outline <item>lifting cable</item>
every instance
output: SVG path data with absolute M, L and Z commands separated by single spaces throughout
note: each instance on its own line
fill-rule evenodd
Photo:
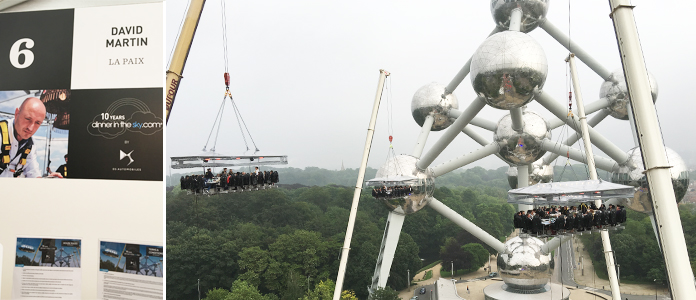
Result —
M 227 93 L 223 98 L 223 100 L 219 109 L 212 127 L 205 145 L 203 149 L 205 152 L 213 132 L 215 130 L 216 124 L 218 128 L 211 151 L 215 152 L 215 146 L 217 141 L 217 137 L 218 137 L 217 133 L 219 133 L 219 128 L 221 127 L 222 115 L 223 111 L 224 113 L 225 99 L 227 97 Z
M 569 78 L 569 61 L 566 64 L 566 91 L 568 95 L 568 110 L 565 124 L 563 128 L 562 134 L 568 137 L 572 136 L 569 133 L 570 130 L 568 122 L 573 122 L 575 128 L 580 128 L 580 127 L 574 116 L 572 109 L 572 79 Z M 568 5 L 568 42 L 567 49 L 569 50 L 568 54 L 569 58 L 572 53 L 571 44 L 571 1 L 569 0 Z M 566 152 L 566 162 L 559 177 L 560 182 L 567 167 L 570 166 L 571 169 L 577 181 L 579 177 L 570 161 L 569 151 Z M 581 145 L 580 141 L 584 144 L 581 133 L 574 130 L 573 135 L 578 138 L 577 144 L 582 156 L 586 161 L 593 158 L 588 157 Z M 586 164 L 583 164 L 586 172 L 587 178 L 589 178 L 589 170 Z M 572 148 L 570 144 L 568 148 Z
M 256 145 L 250 132 L 249 131 L 247 126 L 245 122 L 242 117 L 241 113 L 238 108 L 231 95 L 231 93 L 229 96 L 234 109 L 236 114 L 238 115 L 238 124 L 241 119 L 241 124 L 243 124 L 245 129 L 251 140 L 256 152 L 260 151 Z M 248 143 L 246 146 L 248 151 Z M 242 136 L 244 136 L 243 131 L 242 132 Z M 246 145 L 246 139 L 244 139 L 245 143 Z M 240 132 L 241 130 L 241 125 L 240 127 Z
M 222 27 L 222 31 L 223 53 L 223 57 L 225 72 L 225 74 L 228 74 L 228 55 L 227 46 L 226 19 L 226 15 L 225 0 L 221 0 L 221 5 Z M 225 75 L 225 79 L 227 87 L 229 88 L 229 75 Z
M 572 107 L 573 107 L 572 99 L 573 93 L 569 90 L 574 86 L 569 81 L 568 88 L 568 110 L 569 116 L 575 125 L 575 128 L 580 128 L 579 124 L 575 120 L 573 117 Z M 570 11 L 571 13 L 570 4 L 572 0 L 568 0 L 568 58 L 573 51 L 570 46 L 571 44 L 571 24 L 572 26 Z M 580 138 L 577 140 L 582 140 L 583 147 L 578 142 L 578 147 L 582 155 L 585 159 L 585 161 L 589 161 L 589 159 L 594 159 L 594 157 L 588 157 L 584 147 L 585 141 L 582 137 L 582 132 L 577 132 L 576 130 L 575 135 L 580 135 Z M 589 168 L 586 164 L 582 164 L 585 169 L 586 174 L 588 179 L 590 178 L 590 172 Z M 577 180 L 578 176 L 571 164 L 570 170 L 573 170 L 573 174 Z M 570 67 L 570 62 L 565 65 L 568 70 Z M 570 162 L 570 155 L 568 155 L 567 161 Z M 589 146 L 592 147 L 592 145 Z
M 388 89 L 387 98 L 387 125 L 389 137 L 389 146 L 386 160 L 388 164 L 391 158 L 393 158 L 395 164 L 394 169 L 398 174 L 402 174 L 402 170 L 397 160 L 396 159 L 396 155 L 392 144 L 393 140 L 393 118 L 392 97 L 391 90 L 392 92 L 391 76 L 386 81 L 384 89 Z M 389 170 L 391 166 L 387 165 L 387 170 Z
M 228 96 L 230 99 L 240 131 L 246 147 L 246 151 L 249 151 L 249 146 L 244 131 L 246 128 L 246 132 L 249 136 L 255 150 L 254 153 L 258 152 L 259 150 L 239 110 L 233 98 L 229 88 L 230 82 L 230 76 L 228 70 L 229 61 L 228 60 L 227 37 L 226 28 L 226 14 L 225 1 L 221 0 L 222 31 L 223 52 L 224 68 L 224 78 L 226 89 L 224 97 L 210 133 L 203 150 L 205 152 L 213 132 L 217 126 L 216 136 L 213 141 L 213 146 L 211 149 L 214 153 L 221 126 L 222 116 L 224 111 L 225 101 Z M 241 128 L 243 124 L 245 128 Z

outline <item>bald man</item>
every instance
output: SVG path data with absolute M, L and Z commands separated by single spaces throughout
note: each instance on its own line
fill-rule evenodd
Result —
M 0 155 L 0 177 L 41 177 L 41 172 L 35 155 L 35 151 L 32 151 L 33 142 L 32 137 L 39 128 L 45 118 L 46 112 L 45 105 L 37 98 L 31 97 L 24 100 L 22 104 L 15 111 L 15 118 L 3 121 L 0 121 L 0 141 L 2 144 Z M 49 176 L 63 178 L 59 173 L 53 173 Z

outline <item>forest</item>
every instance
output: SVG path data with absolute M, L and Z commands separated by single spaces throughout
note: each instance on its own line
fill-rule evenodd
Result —
M 177 187 L 167 193 L 167 299 L 189 299 L 197 297 L 199 280 L 201 299 L 258 299 L 262 300 L 289 299 L 323 299 L 332 294 L 349 214 L 357 170 L 332 171 L 318 168 L 280 168 L 281 188 L 251 192 L 205 196 L 188 195 Z M 491 249 L 431 209 L 427 208 L 406 217 L 386 290 L 380 292 L 374 299 L 397 299 L 394 292 L 407 286 L 407 269 L 413 277 L 421 267 L 439 260 L 453 262 L 458 274 L 477 269 L 486 262 Z M 512 232 L 512 216 L 516 208 L 506 202 L 508 186 L 505 167 L 494 170 L 475 168 L 450 173 L 437 179 L 434 197 L 502 241 Z M 365 191 L 361 196 L 344 285 L 344 299 L 368 299 L 367 291 L 374 269 L 388 212 L 384 206 Z M 638 282 L 648 277 L 664 281 L 664 264 L 649 220 L 645 214 L 630 212 L 625 231 L 612 232 L 612 241 L 618 262 L 622 265 L 621 278 Z M 696 241 L 696 208 L 692 205 L 680 205 L 687 245 L 694 245 Z M 598 265 L 604 262 L 598 235 L 584 235 L 582 239 Z M 563 180 L 573 180 L 584 175 L 585 169 L 576 165 L 572 170 L 558 170 L 557 174 L 565 173 Z M 689 246 L 693 265 L 696 249 Z M 450 271 L 450 264 L 443 264 L 443 271 Z M 607 270 L 597 266 L 598 273 Z
M 177 187 L 167 194 L 167 299 L 189 299 L 197 297 L 197 286 L 199 278 L 202 298 L 215 289 L 229 290 L 255 288 L 266 299 L 301 299 L 323 283 L 333 284 L 338 268 L 340 250 L 343 244 L 354 188 L 336 185 L 271 189 L 261 191 L 198 197 L 187 195 Z M 441 248 L 447 243 L 464 245 L 479 242 L 448 220 L 426 207 L 423 211 L 407 216 L 402 230 L 388 284 L 392 290 L 401 290 L 407 286 L 407 270 L 411 270 L 413 275 L 423 265 L 441 259 Z M 350 257 L 343 289 L 354 293 L 357 299 L 367 299 L 367 289 L 373 273 L 388 213 L 387 209 L 365 191 L 361 197 L 350 253 Z M 438 187 L 433 196 L 501 240 L 512 231 L 513 206 L 506 203 L 506 189 L 479 184 L 471 187 Z M 471 260 L 462 259 L 454 264 L 456 269 L 468 267 Z M 499 172 L 480 169 L 482 175 L 501 178 Z M 477 174 L 478 182 L 491 182 L 490 178 L 482 179 Z M 507 183 L 503 176 L 499 181 Z M 466 250 L 464 256 L 472 254 Z M 445 251 L 445 255 L 454 255 Z
M 667 283 L 665 263 L 661 252 L 649 217 L 645 214 L 628 210 L 627 221 L 623 230 L 615 231 L 610 231 L 612 249 L 615 253 L 615 263 L 620 265 L 621 283 L 650 283 L 655 282 L 663 284 Z M 696 270 L 696 205 L 692 203 L 681 203 L 679 207 L 680 216 L 690 260 L 692 270 Z M 600 235 L 595 234 L 581 236 L 582 242 L 589 251 L 599 278 L 607 278 L 606 263 L 603 251 Z

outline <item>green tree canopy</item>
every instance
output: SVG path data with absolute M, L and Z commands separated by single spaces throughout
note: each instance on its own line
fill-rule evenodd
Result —
M 215 288 L 207 292 L 205 298 L 202 300 L 225 300 L 225 299 L 230 293 L 230 291 L 223 288 Z
M 383 289 L 381 288 L 377 288 L 369 298 L 369 300 L 401 300 L 398 295 L 398 292 L 392 289 L 388 286 Z
M 468 270 L 474 271 L 477 270 L 483 266 L 487 263 L 490 255 L 488 251 L 480 244 L 476 243 L 470 243 L 461 247 L 463 251 L 467 252 L 471 254 L 471 265 Z
M 225 299 L 226 300 L 273 300 L 273 297 L 269 297 L 262 295 L 256 287 L 244 281 L 238 280 L 233 283 L 231 291 Z

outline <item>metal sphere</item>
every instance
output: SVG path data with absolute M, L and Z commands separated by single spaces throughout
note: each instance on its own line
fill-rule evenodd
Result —
M 519 132 L 512 129 L 512 121 L 510 113 L 503 117 L 498 123 L 494 136 L 494 141 L 500 145 L 500 149 L 499 153 L 505 161 L 512 165 L 526 165 L 538 160 L 546 153 L 540 146 L 543 139 L 551 139 L 551 132 L 546 121 L 539 115 L 531 111 L 524 111 L 522 115 L 524 124 L 523 129 Z
M 539 183 L 547 183 L 553 181 L 554 172 L 553 167 L 549 165 L 543 164 L 542 158 L 541 159 L 531 164 L 529 168 L 529 181 L 528 185 L 530 186 Z M 518 170 L 516 166 L 510 166 L 506 173 L 508 177 L 508 181 L 511 188 L 514 189 L 518 188 Z
M 628 120 L 628 107 L 630 99 L 627 88 L 624 75 L 622 68 L 613 71 L 609 79 L 603 82 L 600 88 L 600 98 L 605 98 L 609 101 L 610 105 L 608 108 L 611 112 L 612 117 L 623 120 Z M 658 94 L 658 86 L 652 74 L 648 73 L 653 102 L 656 101 Z
M 501 277 L 506 284 L 515 289 L 528 290 L 541 289 L 548 283 L 553 270 L 553 259 L 550 254 L 543 254 L 540 247 L 545 243 L 537 238 L 524 234 L 508 240 L 505 244 L 506 249 L 505 253 L 499 253 L 497 261 L 497 266 Z
M 520 29 L 522 32 L 527 33 L 533 30 L 545 21 L 549 4 L 549 0 L 491 0 L 491 12 L 496 25 L 500 30 L 509 30 L 511 13 L 513 9 L 520 7 L 522 10 L 522 17 Z
M 386 205 L 389 210 L 404 214 L 409 214 L 414 213 L 425 207 L 429 203 L 434 191 L 434 179 L 431 172 L 419 170 L 416 165 L 419 159 L 409 155 L 400 155 L 390 159 L 377 170 L 376 178 L 397 178 L 405 176 L 416 177 L 412 180 L 402 185 L 411 185 L 413 190 L 411 194 L 400 198 L 378 198 Z
M 636 168 L 632 168 L 624 166 L 619 169 L 619 171 L 612 174 L 612 182 L 636 187 L 636 191 L 633 198 L 625 199 L 620 200 L 620 204 L 639 212 L 648 213 L 652 212 L 652 204 L 649 198 L 649 194 L 646 176 L 643 174 L 644 170 L 644 166 L 641 154 L 640 148 L 636 147 L 628 151 L 629 157 L 629 161 L 625 164 L 628 166 L 632 165 Z M 676 152 L 669 148 L 665 147 L 668 161 L 672 168 L 670 168 L 671 179 L 674 190 L 677 204 L 683 199 L 688 189 L 689 181 L 689 173 L 684 161 Z
M 412 115 L 417 124 L 422 127 L 426 118 L 431 113 L 435 119 L 431 131 L 437 131 L 445 129 L 453 123 L 453 120 L 448 115 L 451 108 L 458 109 L 458 101 L 455 95 L 452 92 L 443 99 L 442 96 L 445 91 L 445 86 L 435 82 L 431 82 L 418 89 L 414 95 L 411 104 L 411 109 Z
M 471 60 L 470 75 L 473 88 L 477 95 L 485 100 L 487 104 L 495 108 L 507 110 L 520 107 L 530 102 L 533 98 L 535 89 L 541 89 L 544 85 L 548 70 L 547 60 L 544 51 L 538 42 L 526 34 L 512 31 L 503 31 L 488 37 L 476 51 Z

